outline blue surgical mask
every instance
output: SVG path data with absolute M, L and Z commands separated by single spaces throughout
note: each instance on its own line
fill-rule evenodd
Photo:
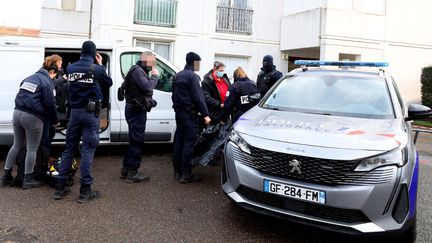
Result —
M 216 74 L 217 77 L 219 78 L 223 77 L 223 75 L 224 73 L 220 71 L 217 71 Z

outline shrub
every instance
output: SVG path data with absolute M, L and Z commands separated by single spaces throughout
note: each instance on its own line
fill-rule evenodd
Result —
M 422 104 L 429 107 L 432 107 L 432 66 L 428 66 L 430 67 L 425 67 L 422 69 L 421 80 L 421 94 Z

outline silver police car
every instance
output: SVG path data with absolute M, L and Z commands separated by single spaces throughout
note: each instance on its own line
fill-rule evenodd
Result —
M 235 123 L 225 146 L 222 173 L 223 192 L 238 205 L 253 211 L 280 217 L 334 231 L 349 233 L 394 235 L 413 241 L 416 235 L 416 204 L 419 168 L 419 158 L 412 139 L 412 120 L 428 117 L 432 113 L 428 107 L 413 104 L 406 106 L 393 79 L 383 69 L 388 63 L 303 61 L 296 61 L 302 68 L 293 71 L 277 82 L 256 107 L 246 113 Z M 368 66 L 368 72 L 353 66 Z

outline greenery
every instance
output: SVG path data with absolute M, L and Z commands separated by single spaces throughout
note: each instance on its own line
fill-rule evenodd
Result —
M 421 94 L 422 104 L 429 107 L 432 107 L 432 66 L 428 66 L 430 67 L 425 67 L 422 69 L 421 80 Z
M 432 127 L 432 121 L 428 121 L 418 120 L 419 121 L 414 121 L 414 123 L 413 124 L 418 126 L 431 127 Z

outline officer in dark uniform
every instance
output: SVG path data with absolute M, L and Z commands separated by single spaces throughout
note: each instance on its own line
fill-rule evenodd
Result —
M 192 174 L 192 169 L 191 160 L 192 154 L 198 133 L 198 111 L 204 118 L 205 125 L 210 123 L 209 113 L 204 98 L 203 92 L 199 83 L 201 78 L 193 71 L 199 71 L 201 58 L 195 52 L 189 52 L 186 56 L 186 67 L 176 75 L 173 84 L 173 91 L 172 95 L 173 107 L 175 111 L 176 125 L 177 125 L 174 142 L 174 152 L 173 156 L 174 174 L 176 178 L 180 180 L 181 183 L 187 183 L 199 181 L 200 177 Z
M 258 74 L 257 81 L 257 86 L 261 94 L 262 98 L 267 92 L 283 75 L 280 71 L 276 70 L 275 64 L 274 66 L 273 63 L 273 58 L 271 55 L 267 55 L 263 57 L 262 67 L 260 73 Z
M 233 123 L 235 123 L 241 115 L 257 104 L 259 100 L 250 100 L 249 96 L 254 94 L 259 93 L 259 91 L 254 81 L 250 80 L 247 76 L 243 68 L 239 67 L 235 70 L 233 76 L 234 80 L 234 84 L 230 86 L 225 103 L 221 118 L 221 122 L 226 122 L 236 107 L 237 112 L 233 116 Z
M 91 41 L 85 41 L 82 46 L 81 53 L 81 57 L 79 61 L 69 65 L 66 70 L 68 76 L 69 86 L 69 101 L 71 109 L 70 119 L 67 126 L 66 143 L 66 149 L 62 155 L 62 162 L 59 169 L 59 174 L 56 178 L 56 189 L 54 193 L 54 199 L 63 199 L 70 190 L 66 185 L 68 178 L 68 171 L 71 165 L 78 147 L 81 136 L 82 138 L 82 145 L 80 165 L 81 178 L 80 179 L 81 187 L 78 202 L 86 202 L 99 196 L 98 191 L 92 191 L 91 186 L 93 179 L 91 172 L 94 153 L 99 142 L 99 127 L 100 121 L 99 114 L 103 98 L 102 93 L 102 88 L 108 89 L 112 84 L 112 80 L 107 74 L 105 69 L 102 65 L 102 56 L 96 53 L 96 45 Z M 94 64 L 95 60 L 97 64 Z
M 131 67 L 122 86 L 125 90 L 126 105 L 125 110 L 125 116 L 128 124 L 129 132 L 129 146 L 126 154 L 123 160 L 123 164 L 120 177 L 128 183 L 148 181 L 150 176 L 145 176 L 138 171 L 142 158 L 142 150 L 144 143 L 145 131 L 147 118 L 147 114 L 156 104 L 152 97 L 154 88 L 158 82 L 159 76 L 158 77 L 159 72 L 155 67 L 156 62 L 155 55 L 151 52 L 148 51 L 141 54 L 141 60 Z M 151 71 L 151 76 L 148 75 Z

